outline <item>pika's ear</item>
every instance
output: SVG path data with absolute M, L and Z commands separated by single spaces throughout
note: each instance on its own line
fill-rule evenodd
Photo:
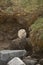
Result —
M 20 29 L 18 32 L 18 36 L 19 38 L 26 37 L 26 30 L 24 29 Z

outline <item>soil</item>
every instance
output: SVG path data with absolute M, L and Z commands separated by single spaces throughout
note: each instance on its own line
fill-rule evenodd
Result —
M 24 28 L 26 28 L 24 26 L 20 25 L 18 25 L 20 24 L 12 21 L 10 22 L 8 22 L 0 23 L 0 50 L 5 49 L 7 49 L 9 45 L 10 43 L 11 45 L 12 40 L 17 38 L 18 37 L 17 34 L 19 29 Z

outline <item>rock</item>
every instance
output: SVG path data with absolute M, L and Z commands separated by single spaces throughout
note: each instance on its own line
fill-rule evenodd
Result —
M 2 50 L 4 51 L 0 51 L 0 62 L 1 60 L 0 64 L 4 62 L 4 64 L 8 62 L 10 60 L 15 57 L 20 57 L 20 58 L 24 56 L 25 56 L 26 52 L 25 50 Z
M 6 65 L 8 63 L 1 60 L 0 61 L 0 65 Z
M 39 65 L 41 64 L 37 64 L 35 65 Z
M 35 65 L 37 62 L 37 60 L 33 59 L 29 58 L 31 59 L 23 59 L 23 61 L 24 61 L 26 65 Z
M 20 58 L 16 57 L 14 58 L 8 62 L 8 65 L 26 65 Z
M 30 56 L 33 58 L 40 59 L 40 56 L 37 54 L 34 53 Z
M 31 59 L 31 56 L 27 56 L 27 57 L 24 58 L 26 59 Z
M 43 65 L 43 59 L 40 59 L 39 63 L 42 65 Z

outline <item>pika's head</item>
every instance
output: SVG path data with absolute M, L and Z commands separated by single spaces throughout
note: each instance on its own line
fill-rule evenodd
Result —
M 26 30 L 24 29 L 20 29 L 18 32 L 18 37 L 21 38 L 26 38 Z

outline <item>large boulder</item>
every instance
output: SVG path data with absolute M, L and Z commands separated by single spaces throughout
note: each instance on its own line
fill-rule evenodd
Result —
M 13 58 L 16 57 L 18 57 L 22 58 L 26 55 L 26 51 L 24 50 L 3 50 L 1 51 L 0 52 L 0 65 L 4 65 Z

